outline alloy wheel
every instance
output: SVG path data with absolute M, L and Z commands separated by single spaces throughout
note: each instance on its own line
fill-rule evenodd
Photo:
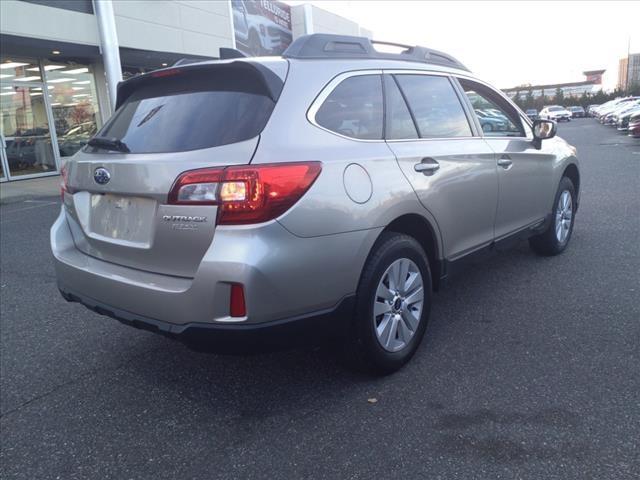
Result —
M 381 346 L 386 350 L 392 352 L 400 351 L 406 347 L 417 330 L 421 319 L 424 299 L 424 284 L 421 272 L 416 264 L 408 258 L 402 258 L 395 261 L 386 269 L 379 282 L 374 300 L 373 319 L 376 336 Z
M 560 244 L 564 244 L 567 240 L 570 233 L 573 213 L 572 202 L 572 198 L 571 194 L 568 190 L 564 190 L 561 194 L 559 198 L 555 216 L 555 231 L 557 240 Z

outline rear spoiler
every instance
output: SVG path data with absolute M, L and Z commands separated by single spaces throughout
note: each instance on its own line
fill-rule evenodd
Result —
M 234 61 L 227 63 L 215 63 L 205 62 L 157 70 L 137 76 L 119 83 L 117 88 L 116 111 L 132 93 L 143 85 L 152 84 L 166 77 L 188 73 L 200 72 L 210 74 L 223 73 L 235 73 L 241 75 L 254 75 L 264 89 L 264 93 L 276 103 L 283 89 L 284 82 L 275 72 L 258 62 L 248 61 Z

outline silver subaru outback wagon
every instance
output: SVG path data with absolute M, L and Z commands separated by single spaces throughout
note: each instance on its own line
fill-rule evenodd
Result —
M 368 38 L 316 34 L 298 38 L 280 58 L 234 58 L 175 66 L 133 78 L 119 85 L 116 112 L 104 127 L 63 169 L 62 210 L 50 232 L 59 288 L 64 298 L 133 326 L 159 332 L 201 350 L 232 352 L 279 348 L 311 340 L 332 339 L 356 364 L 378 373 L 391 373 L 412 358 L 425 332 L 434 291 L 467 258 L 515 238 L 528 238 L 533 250 L 544 255 L 560 254 L 569 243 L 579 199 L 580 178 L 575 149 L 556 136 L 555 122 L 544 120 L 531 121 L 504 94 L 475 77 L 452 56 L 422 47 L 406 47 L 398 54 L 379 52 Z

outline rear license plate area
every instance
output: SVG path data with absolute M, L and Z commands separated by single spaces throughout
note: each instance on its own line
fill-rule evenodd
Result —
M 153 236 L 153 223 L 155 216 L 156 204 L 154 200 L 142 197 L 124 196 L 109 194 L 91 194 L 89 226 L 90 235 L 94 238 L 115 243 L 129 244 L 144 248 L 149 247 Z

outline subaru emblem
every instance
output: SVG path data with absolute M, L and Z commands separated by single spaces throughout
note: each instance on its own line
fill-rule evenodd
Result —
M 94 172 L 94 181 L 99 184 L 103 185 L 107 184 L 110 180 L 111 176 L 109 172 L 106 168 L 102 167 L 98 167 Z

